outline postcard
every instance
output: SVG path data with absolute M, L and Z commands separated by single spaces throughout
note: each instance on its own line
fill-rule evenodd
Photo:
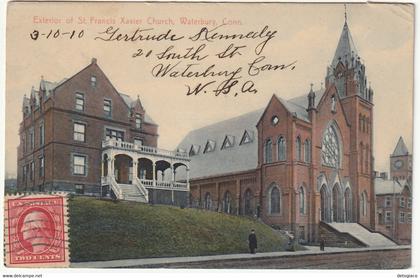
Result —
M 412 266 L 413 165 L 414 5 L 405 3 L 305 3 L 71 2 L 10 1 L 7 6 L 6 49 L 5 193 L 3 197 L 4 270 L 27 268 L 101 268 L 296 269 L 406 269 Z

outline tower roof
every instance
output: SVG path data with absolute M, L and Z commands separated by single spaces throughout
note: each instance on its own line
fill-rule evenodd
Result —
M 393 156 L 401 156 L 406 155 L 408 154 L 408 150 L 402 137 L 400 137 L 392 155 Z
M 340 60 L 343 61 L 347 58 L 348 60 L 349 58 L 358 56 L 357 51 L 352 38 L 349 28 L 347 24 L 347 21 L 345 21 L 341 35 L 338 43 L 332 63 L 333 68 L 335 68 Z

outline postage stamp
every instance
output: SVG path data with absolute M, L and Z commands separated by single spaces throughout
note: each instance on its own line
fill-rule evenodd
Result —
M 38 267 L 42 266 L 55 267 L 66 267 L 69 263 L 67 228 L 67 204 L 65 194 L 37 194 L 24 196 L 25 195 L 7 196 L 5 202 L 5 244 L 6 248 L 5 261 L 7 267 Z

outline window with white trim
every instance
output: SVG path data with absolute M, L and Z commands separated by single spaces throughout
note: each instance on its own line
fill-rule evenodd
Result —
M 112 105 L 111 100 L 105 99 L 104 100 L 103 105 L 104 115 L 108 117 L 111 117 L 112 115 Z
M 86 164 L 87 160 L 86 156 L 80 155 L 73 155 L 73 174 L 76 175 L 86 175 Z
M 391 223 L 392 219 L 392 213 L 390 211 L 386 211 L 385 214 L 385 223 Z
M 400 212 L 399 215 L 399 223 L 405 223 L 405 213 L 404 212 Z
M 39 127 L 40 139 L 40 146 L 43 146 L 45 142 L 45 132 L 44 123 L 42 122 Z
M 74 135 L 73 139 L 76 141 L 83 142 L 85 142 L 85 139 L 86 125 L 82 123 L 74 122 Z
M 403 208 L 405 207 L 405 198 L 404 197 L 400 197 L 400 207 Z
M 75 109 L 79 111 L 84 111 L 84 102 L 85 102 L 84 98 L 84 94 L 77 92 L 75 95 Z
M 80 184 L 76 184 L 75 187 L 75 193 L 78 194 L 84 194 L 84 185 Z
M 142 123 L 142 121 L 141 114 L 136 113 L 136 116 L 135 121 L 136 127 L 137 129 L 141 129 Z

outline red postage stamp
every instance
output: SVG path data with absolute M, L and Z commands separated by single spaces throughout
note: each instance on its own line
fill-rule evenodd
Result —
M 15 267 L 38 267 L 42 266 L 59 267 L 64 267 L 69 265 L 67 219 L 67 211 L 66 196 L 58 194 L 47 195 L 14 196 L 7 196 L 5 206 L 5 230 L 6 252 L 6 266 Z

